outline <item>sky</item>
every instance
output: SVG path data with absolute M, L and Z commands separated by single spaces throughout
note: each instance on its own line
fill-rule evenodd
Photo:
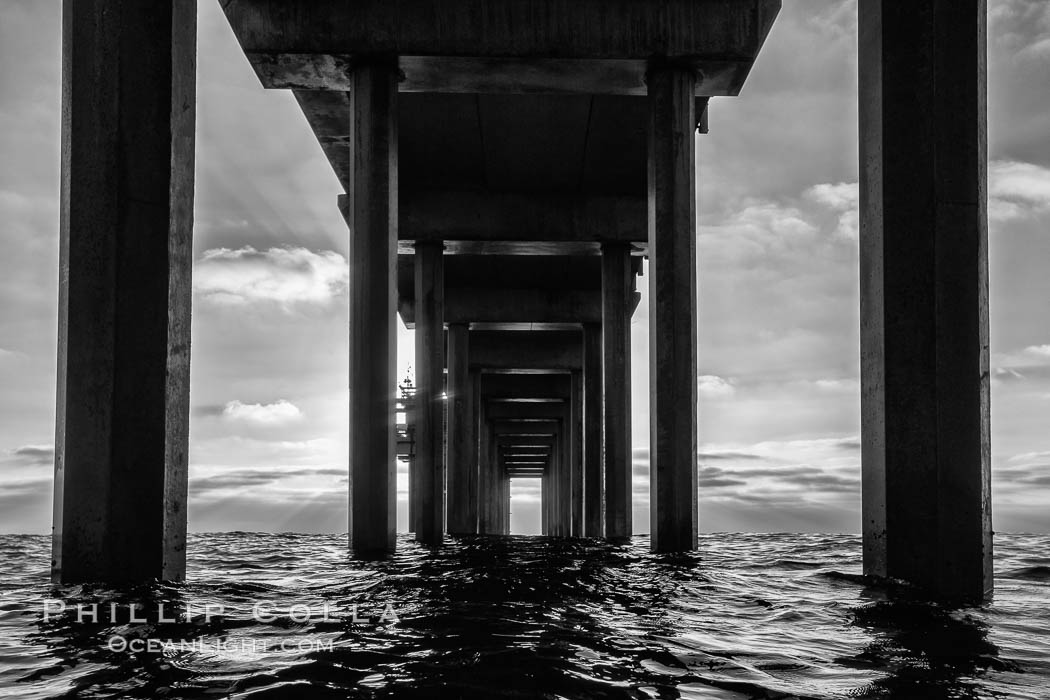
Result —
M 859 532 L 859 455 L 856 38 L 856 0 L 787 0 L 740 96 L 711 100 L 710 133 L 697 138 L 698 206 L 700 521 L 702 531 Z M 215 1 L 200 0 L 189 521 L 190 531 L 236 530 L 346 532 L 348 443 L 347 229 L 335 203 L 342 190 L 290 93 L 262 90 Z M 1050 532 L 1050 159 L 1050 4 L 1044 0 L 989 0 L 989 206 L 992 384 L 993 521 L 996 531 Z M 57 306 L 61 4 L 58 0 L 1 0 L 0 22 L 0 532 L 48 533 L 51 525 Z M 648 532 L 647 299 L 643 298 L 632 322 L 635 533 Z M 514 489 L 515 528 L 534 529 L 538 488 Z M 403 374 L 412 360 L 412 334 L 399 327 L 398 367 Z M 399 467 L 399 529 L 406 529 L 406 477 Z

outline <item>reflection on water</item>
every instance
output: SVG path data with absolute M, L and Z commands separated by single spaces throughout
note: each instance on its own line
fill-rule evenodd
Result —
M 120 590 L 83 586 L 52 586 L 47 582 L 48 538 L 31 536 L 0 536 L 0 693 L 5 698 L 112 697 L 153 698 L 499 697 L 822 698 L 1046 698 L 1050 687 L 1050 536 L 997 535 L 996 601 L 982 608 L 948 609 L 867 585 L 859 573 L 860 539 L 851 535 L 704 535 L 699 555 L 651 555 L 645 536 L 625 545 L 523 537 L 465 537 L 433 551 L 402 538 L 397 555 L 383 561 L 359 562 L 347 557 L 344 536 L 225 533 L 190 537 L 190 581 Z

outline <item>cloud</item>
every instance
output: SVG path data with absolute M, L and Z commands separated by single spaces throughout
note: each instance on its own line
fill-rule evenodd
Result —
M 778 465 L 753 468 L 745 464 L 730 468 L 704 467 L 700 474 L 701 486 L 717 487 L 743 485 L 749 486 L 749 491 L 775 483 L 778 489 L 786 488 L 803 489 L 809 493 L 818 492 L 833 492 L 859 494 L 860 482 L 854 473 L 845 474 L 837 473 L 838 466 L 819 467 L 808 465 Z
M 1038 451 L 1022 453 L 1013 456 L 1007 461 L 1014 463 L 1028 465 L 1036 464 L 1044 462 L 1050 462 L 1050 451 Z
M 1032 163 L 999 160 L 990 163 L 988 169 L 988 181 L 989 193 L 988 210 L 990 219 L 1001 221 L 1026 217 L 1050 211 L 1050 169 Z M 838 222 L 835 232 L 836 236 L 850 240 L 857 240 L 859 233 L 859 186 L 857 182 L 835 184 L 827 183 L 814 185 L 803 192 L 803 198 L 839 215 Z
M 1010 50 L 1017 60 L 1037 60 L 1050 56 L 1050 7 L 1047 3 L 1030 0 L 993 0 L 989 5 L 988 12 L 989 34 L 994 43 Z
M 861 450 L 861 441 L 859 436 L 855 437 L 841 438 L 832 441 L 833 445 L 840 449 L 848 451 Z
M 991 376 L 993 381 L 1002 382 L 1010 382 L 1024 379 L 1024 375 L 1014 369 L 1007 367 L 995 367 Z
M 347 452 L 345 436 L 337 435 L 300 440 L 280 439 L 280 435 L 273 435 L 273 430 L 263 430 L 270 426 L 255 424 L 257 437 L 224 434 L 208 439 L 198 439 L 191 445 L 190 464 L 202 468 L 264 467 L 277 468 L 287 465 L 296 465 L 315 468 L 326 464 L 345 462 Z
M 1011 381 L 1020 380 L 1033 376 L 1045 375 L 1050 368 L 1050 344 L 1038 344 L 1025 347 L 1019 351 L 1004 353 L 996 353 L 993 357 L 992 379 L 1002 381 Z
M 1012 161 L 995 161 L 989 164 L 988 181 L 989 193 L 988 210 L 990 218 L 1001 221 L 1026 217 L 1050 212 L 1050 169 L 1035 164 Z
M 855 39 L 857 31 L 857 11 L 856 2 L 852 0 L 839 0 L 835 2 L 823 3 L 827 6 L 823 9 L 817 8 L 806 8 L 810 12 L 814 14 L 808 19 L 808 23 L 829 39 L 837 39 L 852 43 Z
M 188 524 L 191 532 L 209 532 L 234 530 L 268 532 L 345 533 L 347 524 L 347 493 L 343 490 L 328 490 L 283 489 L 270 487 L 264 495 L 249 489 L 243 493 L 227 493 L 218 498 L 191 498 L 188 507 Z
M 856 208 L 859 200 L 858 183 L 821 184 L 814 185 L 805 191 L 804 195 L 813 201 L 836 211 L 844 211 Z
M 732 379 L 725 379 L 721 377 L 713 375 L 702 375 L 698 377 L 698 388 L 700 396 L 706 398 L 725 398 L 733 396 L 736 390 Z
M 1045 507 L 1046 500 L 1050 492 L 1050 458 L 1050 451 L 1032 451 L 1013 455 L 1003 463 L 993 465 L 993 488 L 999 496 L 998 501 L 1003 502 L 1002 494 L 1009 494 L 1009 500 L 1012 506 L 1022 505 L 1026 504 Z
M 313 252 L 301 247 L 272 248 L 260 252 L 249 245 L 238 249 L 220 248 L 207 250 L 196 263 L 194 271 L 194 287 L 200 298 L 219 305 L 238 306 L 256 303 L 275 304 L 289 311 L 297 305 L 312 305 L 327 306 L 336 298 L 346 293 L 349 277 L 348 265 L 344 256 L 332 251 Z
M 740 486 L 746 486 L 749 482 L 739 479 L 719 477 L 711 477 L 700 475 L 698 482 L 699 488 L 718 488 Z
M 296 405 L 283 399 L 274 403 L 268 404 L 245 404 L 238 400 L 229 401 L 222 410 L 222 416 L 228 420 L 265 425 L 274 425 L 287 423 L 302 418 L 302 412 Z
M 55 452 L 53 446 L 49 445 L 25 445 L 10 451 L 11 457 L 9 461 L 22 466 L 53 466 Z
M 1050 344 L 1046 344 L 1042 345 L 1025 347 L 1024 352 L 1032 356 L 1050 361 Z
M 733 265 L 751 265 L 763 260 L 768 262 L 771 255 L 781 255 L 810 247 L 818 240 L 819 228 L 809 220 L 799 208 L 768 200 L 745 199 L 720 220 L 700 226 L 700 244 L 702 251 L 708 255 L 715 255 L 721 263 Z
M 332 479 L 323 477 L 346 477 L 348 468 L 294 468 L 276 467 L 269 469 L 242 469 L 219 472 L 205 476 L 193 477 L 189 483 L 189 489 L 192 494 L 198 495 L 215 491 L 238 490 L 263 486 L 289 479 L 315 479 L 327 482 Z
M 854 393 L 859 391 L 859 383 L 857 379 L 851 378 L 843 378 L 839 379 L 818 379 L 813 383 L 819 391 L 830 393 Z
M 765 458 L 760 455 L 737 451 L 725 451 L 719 452 L 699 452 L 698 455 L 700 462 L 710 461 L 731 460 L 761 460 Z
M 810 531 L 837 532 L 856 532 L 859 527 L 860 495 L 859 438 L 855 435 L 730 444 L 706 444 L 698 453 L 699 468 L 698 487 L 703 531 L 801 532 Z M 633 500 L 636 532 L 647 532 L 649 500 L 649 468 L 648 449 L 636 448 L 634 452 Z
M 50 511 L 48 507 L 54 481 L 50 478 L 23 478 L 19 479 L 0 481 L 0 532 L 24 533 L 29 532 L 44 532 L 47 526 L 45 518 L 49 519 Z
M 838 222 L 834 235 L 844 239 L 856 241 L 859 235 L 859 186 L 857 182 L 832 184 L 826 183 L 812 186 L 803 193 L 804 197 L 838 214 Z
M 42 493 L 48 493 L 53 484 L 53 480 L 50 478 L 36 478 L 24 479 L 0 482 L 0 496 L 7 498 L 15 498 L 21 496 L 34 495 Z

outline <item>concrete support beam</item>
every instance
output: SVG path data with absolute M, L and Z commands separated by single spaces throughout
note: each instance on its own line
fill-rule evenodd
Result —
M 570 406 L 571 413 L 570 424 L 572 442 L 571 457 L 571 533 L 574 537 L 583 537 L 584 500 L 583 445 L 583 371 L 575 371 L 572 375 L 572 396 Z
M 513 438 L 515 441 L 523 437 L 540 437 L 548 439 L 553 439 L 557 436 L 559 428 L 557 419 L 551 418 L 545 419 L 535 419 L 525 420 L 503 419 L 495 421 L 496 433 L 500 436 L 508 439 Z
M 472 425 L 473 405 L 473 388 L 468 367 L 469 357 L 469 328 L 467 324 L 455 323 L 448 326 L 448 390 L 447 482 L 447 529 L 450 534 L 472 534 L 477 532 L 476 502 L 477 495 L 476 464 Z
M 455 242 L 445 246 L 445 323 L 471 323 L 476 331 L 480 324 L 520 324 L 543 325 L 599 323 L 601 312 L 601 271 L 599 255 L 540 255 L 454 254 Z M 399 312 L 406 325 L 411 328 L 415 318 L 414 287 L 414 254 L 400 253 L 398 266 Z M 640 270 L 641 258 L 636 251 L 632 258 L 632 271 Z M 469 218 L 469 211 L 459 215 Z M 632 307 L 637 301 L 631 298 Z
M 625 196 L 531 193 L 487 193 L 444 191 L 407 191 L 401 205 L 403 225 L 401 235 L 403 240 L 432 240 L 535 241 L 564 242 L 611 240 L 645 243 L 644 230 L 647 205 L 643 197 Z
M 605 524 L 605 537 L 616 540 L 630 537 L 632 530 L 631 480 L 632 470 L 630 372 L 630 317 L 628 309 L 628 297 L 633 277 L 628 246 L 616 243 L 606 243 L 602 249 L 602 391 L 603 395 L 602 432 L 604 462 Z
M 504 534 L 505 507 L 504 500 L 504 483 L 506 479 L 506 466 L 501 456 L 497 454 L 495 460 L 496 470 L 494 474 L 493 491 L 493 498 L 494 526 L 492 534 Z
M 353 136 L 350 141 L 352 169 L 350 216 L 350 343 L 350 500 L 349 517 L 350 547 L 355 554 L 366 555 L 393 550 L 395 542 L 396 508 L 394 397 L 396 382 L 396 321 L 397 167 L 397 67 L 393 63 L 361 62 L 352 74 L 351 109 Z
M 559 506 L 559 526 L 562 536 L 569 537 L 573 536 L 572 526 L 573 506 L 572 476 L 573 468 L 573 432 L 571 424 L 571 408 L 567 405 L 565 409 L 565 418 L 563 422 L 559 445 L 559 462 L 560 472 L 559 485 L 560 489 Z
M 119 583 L 183 579 L 185 567 L 194 150 L 196 25 L 196 2 L 127 3 L 114 0 L 63 3 L 62 153 L 56 447 L 52 578 L 58 583 L 93 582 Z
M 595 290 L 494 289 L 482 288 L 449 288 L 446 293 L 446 323 L 533 323 L 554 324 L 596 322 L 600 320 L 601 301 L 599 292 Z M 407 327 L 414 328 L 416 314 L 416 305 L 414 299 L 400 298 L 397 310 Z
M 493 423 L 488 417 L 488 410 L 482 401 L 480 421 L 482 437 L 479 452 L 478 471 L 478 534 L 499 534 L 499 516 L 498 512 L 499 488 L 499 476 L 502 468 L 499 462 L 499 456 L 496 448 L 495 429 Z
M 650 259 L 650 411 L 651 545 L 654 551 L 683 551 L 696 549 L 698 532 L 697 489 L 697 349 L 695 152 L 694 148 L 696 72 L 672 65 L 657 65 L 650 70 L 648 80 L 650 107 L 649 153 Z
M 415 257 L 415 297 L 418 311 L 415 335 L 416 403 L 419 418 L 416 436 L 417 522 L 415 532 L 417 541 L 430 545 L 440 544 L 443 538 L 445 503 L 444 493 L 445 481 L 444 389 L 445 343 L 443 326 L 444 302 L 443 254 L 440 242 L 417 243 Z
M 567 401 L 554 400 L 539 402 L 515 402 L 493 401 L 486 401 L 486 412 L 491 420 L 534 420 L 538 421 L 555 420 L 559 421 L 559 429 L 563 428 L 568 422 L 570 409 Z
M 485 423 L 483 419 L 483 402 L 481 398 L 481 373 L 474 370 L 469 370 L 472 394 L 471 415 L 471 444 L 472 462 L 473 498 L 468 502 L 470 520 L 474 523 L 474 533 L 480 533 L 480 515 L 482 495 L 481 467 L 484 451 L 487 447 L 487 436 L 485 432 Z
M 507 453 L 515 452 L 520 453 L 531 452 L 542 453 L 549 456 L 553 450 L 553 435 L 543 436 L 500 434 L 497 438 L 498 449 L 500 449 Z
M 504 534 L 505 513 L 504 492 L 504 483 L 506 480 L 506 466 L 501 455 L 497 454 L 495 458 L 496 469 L 494 473 L 492 496 L 493 500 L 492 506 L 493 510 L 493 525 L 492 534 L 496 534 L 500 535 Z
M 502 532 L 505 535 L 510 533 L 510 479 L 505 471 L 502 475 L 502 491 L 501 504 L 503 513 Z
M 537 94 L 576 95 L 586 91 L 603 95 L 644 96 L 645 60 L 578 59 L 550 60 L 498 58 L 404 56 L 401 61 L 406 77 L 401 91 L 408 93 L 493 94 Z M 290 89 L 300 92 L 309 91 L 344 90 L 353 57 L 343 54 L 315 53 L 250 53 L 246 54 L 263 86 L 272 89 Z M 723 57 L 695 61 L 695 68 L 704 73 L 703 96 L 697 96 L 697 115 L 701 114 L 711 96 L 737 95 L 750 69 L 752 61 Z M 781 0 L 764 0 L 770 3 Z
M 860 195 L 862 430 L 862 502 L 865 574 L 903 579 L 944 600 L 980 601 L 992 592 L 992 538 L 990 504 L 989 373 L 986 183 L 986 5 L 984 0 L 969 0 L 947 4 L 926 0 L 905 6 L 883 0 L 860 2 Z
M 347 3 L 339 0 L 233 0 L 222 5 L 230 24 L 261 80 L 269 87 L 344 89 L 356 54 L 391 53 L 400 55 L 408 90 L 431 92 L 579 92 L 643 94 L 646 62 L 653 54 L 679 57 L 705 73 L 704 94 L 737 94 L 780 7 L 780 0 L 740 0 L 731 3 L 665 0 L 657 13 L 645 2 L 531 0 L 508 5 L 498 0 L 464 0 L 453 5 L 423 1 Z
M 582 349 L 579 331 L 472 331 L 471 366 L 488 370 L 554 370 L 565 372 L 582 368 Z
M 562 455 L 560 435 L 556 435 L 549 471 L 549 490 L 550 498 L 548 535 L 557 537 L 564 536 L 563 525 L 561 517 L 561 509 L 562 485 L 561 481 Z
M 557 399 L 566 400 L 570 397 L 571 385 L 570 375 L 566 373 L 554 374 L 483 374 L 482 395 L 485 400 L 513 397 L 535 399 Z
M 602 428 L 601 405 L 602 380 L 601 375 L 601 324 L 584 324 L 583 329 L 583 432 L 582 436 L 583 456 L 583 537 L 601 537 L 604 531 L 603 498 L 604 491 L 601 446 Z
M 540 506 L 541 518 L 541 534 L 545 536 L 550 534 L 550 518 L 549 514 L 550 500 L 549 484 L 551 479 L 550 472 L 550 465 L 541 480 L 541 502 Z
M 407 466 L 407 479 L 408 499 L 407 503 L 408 523 L 408 533 L 417 533 L 418 517 L 418 483 L 416 473 L 416 459 L 414 455 L 409 460 Z
M 408 493 L 407 508 L 407 531 L 413 534 L 416 530 L 416 511 L 418 498 L 416 492 L 417 483 L 415 476 L 416 465 L 415 452 L 417 446 L 416 439 L 418 435 L 417 426 L 418 410 L 413 397 L 407 404 L 406 417 L 406 427 L 412 442 L 407 462 L 407 489 Z
M 446 287 L 451 288 L 471 288 L 489 290 L 525 290 L 532 289 L 555 290 L 600 290 L 601 270 L 598 246 L 589 254 L 530 255 L 526 254 L 451 254 L 446 247 Z M 400 253 L 399 258 L 399 284 L 401 289 L 411 288 L 414 273 L 410 254 Z M 632 267 L 636 274 L 640 271 L 641 261 L 637 250 L 633 248 Z

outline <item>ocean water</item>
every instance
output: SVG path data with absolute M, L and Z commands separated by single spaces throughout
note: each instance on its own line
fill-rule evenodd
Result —
M 228 533 L 190 536 L 188 581 L 120 590 L 83 586 L 52 586 L 48 581 L 49 540 L 40 536 L 0 536 L 0 698 L 342 698 L 346 697 L 493 698 L 561 697 L 634 698 L 1050 698 L 1050 535 L 996 535 L 996 599 L 983 607 L 952 609 L 913 600 L 905 593 L 867 585 L 860 575 L 860 542 L 857 536 L 737 534 L 703 535 L 698 554 L 669 556 L 649 554 L 646 536 L 623 545 L 526 537 L 477 537 L 454 540 L 441 549 L 428 550 L 401 536 L 396 556 L 366 563 L 348 558 L 345 536 Z M 90 612 L 96 602 L 98 620 L 91 623 Z

